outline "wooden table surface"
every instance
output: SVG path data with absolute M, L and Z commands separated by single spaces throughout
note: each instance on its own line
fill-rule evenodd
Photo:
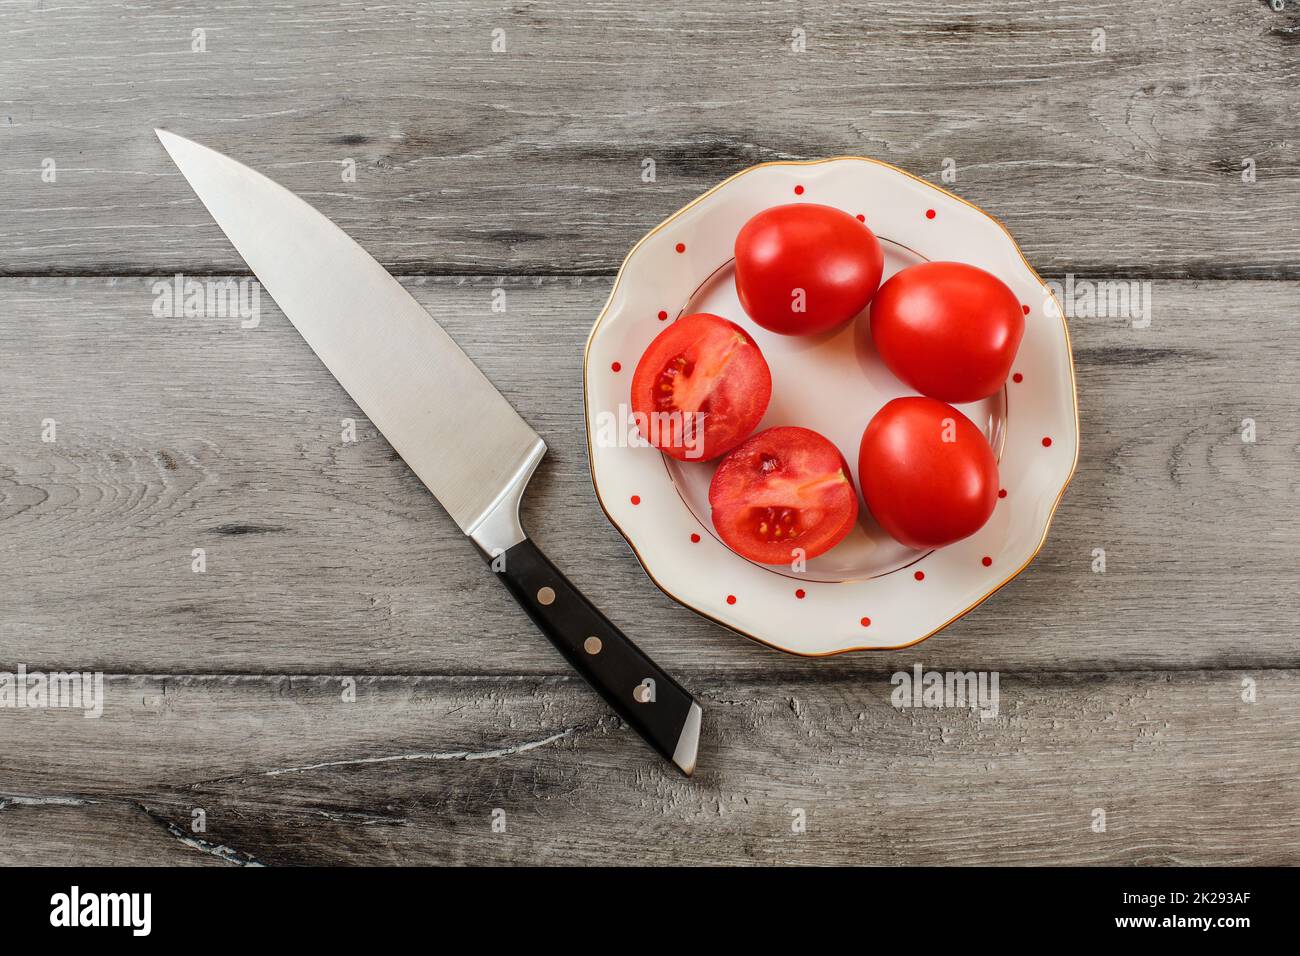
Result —
M 1300 647 L 1297 643 L 1300 247 L 1296 93 L 1300 80 L 1300 9 L 1250 0 L 965 0 L 950 4 L 871 0 L 814 5 L 586 0 L 404 4 L 88 2 L 0 4 L 0 669 L 104 671 L 105 713 L 0 708 L 0 863 L 332 864 L 337 863 L 1300 863 Z M 903 651 L 804 661 L 755 646 L 677 605 L 654 587 L 596 506 L 582 429 L 580 350 L 622 258 L 638 237 L 708 187 L 754 162 L 839 154 L 875 156 L 949 188 L 1003 220 L 1043 276 L 1151 282 L 1151 326 L 1114 316 L 1072 318 L 1082 426 L 1082 460 L 1042 553 L 1016 581 L 932 640 Z M 156 318 L 152 285 L 160 277 L 248 274 L 152 134 L 156 125 L 193 137 L 269 173 L 339 223 L 402 279 L 545 438 L 551 450 L 527 499 L 526 523 L 581 588 L 704 702 L 701 769 L 689 781 L 652 756 L 567 667 L 486 572 L 471 547 L 268 299 L 256 329 L 228 318 Z M 1000 672 L 1002 705 L 994 721 L 960 710 L 894 710 L 889 675 L 915 666 Z M 342 441 L 341 419 L 358 420 L 358 442 Z M 508 312 L 492 312 L 493 289 L 507 289 Z

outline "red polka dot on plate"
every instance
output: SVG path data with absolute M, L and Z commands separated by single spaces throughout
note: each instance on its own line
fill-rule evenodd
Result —
M 702 540 L 698 533 L 693 533 L 689 536 L 692 543 L 698 543 Z
M 934 219 L 936 215 L 936 211 L 933 209 L 928 209 L 925 214 L 927 219 Z
M 1018 372 L 1013 375 L 1012 379 L 1014 383 L 1019 383 L 1023 381 L 1023 375 Z
M 801 185 L 796 185 L 794 188 L 794 193 L 797 195 L 802 195 L 804 192 L 804 187 Z
M 621 371 L 621 363 L 615 360 L 611 365 L 612 371 L 617 372 Z
M 990 556 L 986 556 L 982 558 L 982 562 L 983 566 L 987 567 L 991 566 L 992 562 L 992 558 Z
M 914 574 L 915 580 L 920 581 L 924 580 L 925 576 L 923 571 L 918 570 Z
M 641 499 L 639 495 L 632 495 L 630 499 L 632 505 L 638 505 L 641 503 Z
M 866 216 L 862 214 L 858 214 L 856 217 L 859 222 L 865 223 Z
M 680 242 L 676 244 L 675 249 L 677 253 L 684 253 L 686 248 L 685 244 Z
M 1052 439 L 1049 437 L 1044 437 L 1042 440 L 1043 447 L 1050 447 L 1052 444 Z
M 1024 315 L 1029 315 L 1030 311 L 1030 307 L 1027 305 L 1022 305 L 1022 310 Z
M 806 597 L 806 593 L 804 589 L 800 588 L 795 591 L 795 595 L 797 599 L 803 599 Z
M 736 599 L 735 595 L 728 595 L 726 600 L 729 605 L 734 605 L 737 599 Z
M 998 498 L 1007 498 L 1007 489 L 1000 489 L 998 493 Z
M 668 318 L 668 313 L 661 309 L 658 313 L 658 318 L 661 322 Z
M 869 627 L 871 623 L 871 619 L 868 617 L 863 617 L 859 620 L 862 627 Z

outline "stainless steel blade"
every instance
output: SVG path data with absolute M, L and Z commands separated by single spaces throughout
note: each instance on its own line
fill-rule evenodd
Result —
M 377 262 L 337 226 L 291 192 L 261 174 L 213 150 L 161 129 L 154 131 L 190 185 L 270 295 L 332 373 L 467 535 L 474 533 L 508 497 L 518 494 L 546 445 L 448 335 L 411 295 Z

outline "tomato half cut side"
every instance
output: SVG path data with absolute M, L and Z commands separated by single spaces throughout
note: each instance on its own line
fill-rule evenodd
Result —
M 631 404 L 638 429 L 646 440 L 666 454 L 683 461 L 704 461 L 723 455 L 744 441 L 759 424 L 768 406 L 772 388 L 771 372 L 757 344 L 739 325 L 707 312 L 685 316 L 666 328 L 649 344 L 636 366 L 631 388 Z
M 830 550 L 848 535 L 858 516 L 858 500 L 844 456 L 826 437 L 803 427 L 776 427 L 759 433 L 737 448 L 719 466 L 710 485 L 709 497 L 714 528 L 727 546 L 746 559 L 765 564 L 787 564 L 799 557 L 813 558 Z

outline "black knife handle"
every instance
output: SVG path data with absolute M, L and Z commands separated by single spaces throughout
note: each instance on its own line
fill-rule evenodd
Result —
M 504 552 L 488 559 L 490 565 L 523 608 L 574 668 L 604 697 L 608 704 L 654 748 L 688 775 L 694 770 L 700 711 L 690 694 L 662 670 L 580 593 L 527 537 Z

